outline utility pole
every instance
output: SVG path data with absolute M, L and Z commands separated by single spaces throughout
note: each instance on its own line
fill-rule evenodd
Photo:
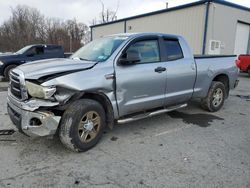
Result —
M 68 31 L 68 35 L 70 39 L 69 43 L 70 47 L 69 45 L 70 49 L 70 53 L 72 53 L 72 37 L 70 31 Z

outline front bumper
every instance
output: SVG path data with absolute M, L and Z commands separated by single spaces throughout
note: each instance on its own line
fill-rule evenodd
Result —
M 25 110 L 15 105 L 14 100 L 16 99 L 14 99 L 9 95 L 7 99 L 7 108 L 10 119 L 20 132 L 25 134 L 26 135 L 33 137 L 43 136 L 54 135 L 58 127 L 61 117 L 62 116 L 55 116 L 52 112 L 46 111 L 42 111 L 38 110 L 32 111 Z

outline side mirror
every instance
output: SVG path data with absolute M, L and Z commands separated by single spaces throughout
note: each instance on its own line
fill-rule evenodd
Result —
M 131 65 L 141 61 L 141 59 L 138 51 L 132 50 L 134 51 L 128 51 L 124 54 L 122 56 L 119 60 L 119 64 L 124 65 Z

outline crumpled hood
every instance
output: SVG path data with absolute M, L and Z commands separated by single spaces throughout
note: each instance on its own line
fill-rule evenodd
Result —
M 56 75 L 54 74 L 70 72 L 80 70 L 88 69 L 93 67 L 96 63 L 94 62 L 86 61 L 71 59 L 57 58 L 59 59 L 49 59 L 36 61 L 28 63 L 21 65 L 16 68 L 20 70 L 24 73 L 25 79 L 38 79 L 45 76 Z

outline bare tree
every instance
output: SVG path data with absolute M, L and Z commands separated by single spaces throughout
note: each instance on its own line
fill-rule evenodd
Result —
M 12 15 L 9 19 L 4 22 L 0 27 L 0 51 L 15 51 L 21 48 L 26 45 L 36 43 L 42 43 L 59 44 L 64 46 L 65 51 L 69 51 L 71 45 L 72 51 L 74 51 L 81 47 L 82 44 L 86 44 L 89 40 L 89 29 L 86 24 L 77 22 L 76 19 L 66 21 L 62 21 L 59 19 L 51 18 L 47 18 L 43 15 L 36 9 L 26 6 L 21 6 L 19 5 L 15 8 L 11 8 Z
M 68 20 L 66 23 L 65 28 L 67 29 L 68 33 L 69 36 L 72 41 L 71 40 L 72 46 L 73 49 L 77 49 L 81 46 L 81 42 L 84 37 L 86 34 L 88 30 L 88 26 L 85 24 L 81 23 L 77 23 L 76 19 L 72 20 Z
M 105 23 L 109 22 L 114 21 L 117 19 L 117 12 L 119 8 L 119 1 L 117 2 L 117 6 L 115 11 L 108 9 L 110 8 L 105 8 L 105 6 L 102 0 L 100 0 L 100 2 L 102 6 L 102 10 L 100 14 L 100 19 L 101 17 L 100 23 Z
M 40 28 L 43 23 L 43 16 L 35 9 L 25 6 L 17 6 L 15 9 L 11 8 L 12 14 L 12 15 L 10 19 L 4 22 L 2 26 L 0 28 L 1 36 L 1 40 L 0 47 L 2 48 L 6 48 L 9 50 L 15 50 L 19 48 L 32 42 L 41 41 L 43 41 L 43 32 Z

